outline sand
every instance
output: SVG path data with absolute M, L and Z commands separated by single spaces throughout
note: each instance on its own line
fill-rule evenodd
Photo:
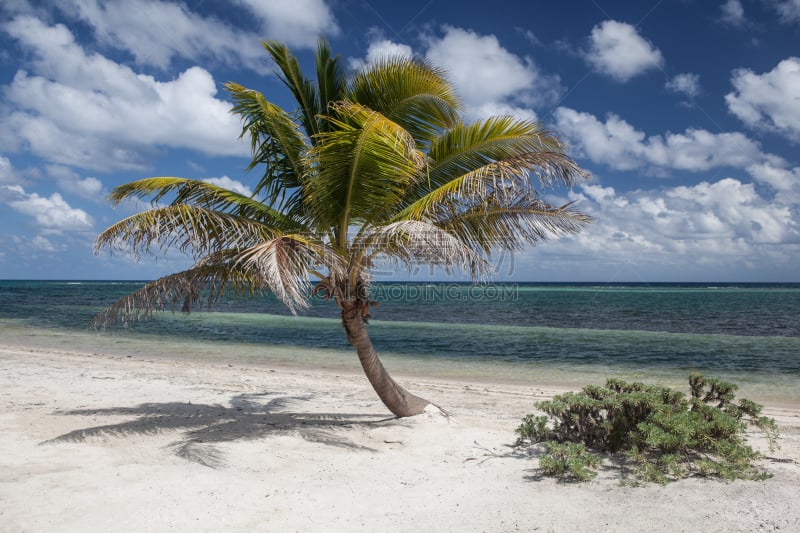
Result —
M 560 392 L 556 387 L 396 376 L 405 386 L 447 409 L 449 418 L 435 410 L 411 419 L 392 419 L 358 372 L 131 357 L 7 345 L 0 342 L 0 532 L 89 531 L 438 531 L 800 531 L 800 406 L 767 405 L 766 413 L 777 420 L 782 431 L 781 450 L 767 453 L 762 465 L 775 476 L 767 481 L 724 482 L 690 479 L 664 486 L 622 486 L 623 470 L 608 464 L 594 482 L 567 485 L 539 475 L 536 460 L 512 447 L 515 427 L 534 402 Z

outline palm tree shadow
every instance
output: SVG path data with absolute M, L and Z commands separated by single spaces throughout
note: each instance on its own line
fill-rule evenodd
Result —
M 102 409 L 83 409 L 55 412 L 62 416 L 133 416 L 137 418 L 120 423 L 96 426 L 75 430 L 42 442 L 41 445 L 68 442 L 84 442 L 107 437 L 123 437 L 127 435 L 154 435 L 172 431 L 182 431 L 181 438 L 168 445 L 178 457 L 213 468 L 219 468 L 225 465 L 224 455 L 216 445 L 241 440 L 251 440 L 280 435 L 298 435 L 307 441 L 354 450 L 377 451 L 350 440 L 338 430 L 342 428 L 373 427 L 397 418 L 334 413 L 302 413 L 290 409 L 291 404 L 309 400 L 312 396 L 279 396 L 269 393 L 250 393 L 233 396 L 228 406 L 174 402 L 160 403 L 146 403 L 133 407 L 114 407 Z

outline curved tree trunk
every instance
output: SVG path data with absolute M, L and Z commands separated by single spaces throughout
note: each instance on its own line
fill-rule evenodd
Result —
M 370 383 L 386 407 L 395 415 L 399 417 L 413 416 L 421 413 L 430 402 L 407 391 L 393 380 L 380 361 L 367 333 L 361 309 L 357 303 L 342 305 L 342 323 L 350 343 L 355 348 L 364 371 Z

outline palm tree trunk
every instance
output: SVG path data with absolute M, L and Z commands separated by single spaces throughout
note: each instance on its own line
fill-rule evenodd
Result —
M 379 359 L 367 333 L 362 313 L 357 303 L 342 306 L 342 323 L 350 343 L 355 348 L 364 371 L 370 383 L 386 407 L 395 415 L 399 417 L 406 417 L 420 414 L 430 402 L 411 393 L 395 382 L 388 373 Z

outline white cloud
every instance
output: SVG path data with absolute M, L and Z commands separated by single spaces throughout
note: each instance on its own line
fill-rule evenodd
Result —
M 564 91 L 558 76 L 542 73 L 531 59 L 518 56 L 505 49 L 495 35 L 481 35 L 473 31 L 449 26 L 445 26 L 441 37 L 427 36 L 424 40 L 425 56 L 432 64 L 445 70 L 447 76 L 454 85 L 457 93 L 464 103 L 466 119 L 473 120 L 495 115 L 511 115 L 524 120 L 536 120 L 536 113 L 533 107 L 555 103 Z M 358 68 L 388 56 L 414 57 L 414 51 L 410 46 L 383 38 L 379 32 L 374 32 L 374 37 L 367 50 L 366 58 L 349 58 L 350 68 Z
M 535 115 L 531 107 L 553 103 L 559 98 L 563 90 L 558 76 L 543 74 L 530 59 L 517 56 L 503 47 L 495 35 L 480 35 L 472 31 L 448 26 L 444 28 L 444 35 L 440 38 L 429 38 L 425 55 L 434 64 L 445 69 L 467 107 L 467 114 L 469 118 L 485 117 L 484 111 L 503 108 L 523 119 Z
M 514 27 L 515 31 L 519 34 L 523 36 L 529 43 L 535 46 L 544 46 L 543 42 L 538 38 L 532 30 L 519 27 Z
M 0 184 L 7 183 L 16 183 L 18 180 L 16 171 L 13 166 L 11 162 L 7 157 L 0 155 Z
M 41 228 L 56 233 L 64 231 L 85 231 L 93 229 L 94 222 L 91 216 L 83 210 L 71 207 L 59 193 L 53 193 L 49 198 L 40 196 L 36 193 L 26 193 L 22 186 L 14 185 L 0 187 L 0 200 L 19 212 L 34 218 L 37 225 Z
M 440 39 L 432 40 L 425 56 L 436 65 L 445 69 L 456 86 L 460 95 L 470 104 L 501 100 L 508 97 L 521 90 L 529 89 L 534 83 L 535 73 L 530 70 L 524 61 L 501 46 L 495 35 L 482 36 L 474 32 L 453 27 L 446 27 L 444 36 Z
M 682 94 L 692 99 L 699 95 L 701 91 L 699 75 L 690 73 L 683 73 L 677 75 L 666 83 L 665 88 L 670 91 L 675 93 Z
M 31 244 L 33 248 L 39 251 L 50 253 L 64 251 L 68 248 L 63 243 L 57 246 L 53 244 L 50 240 L 40 234 L 31 240 Z
M 590 255 L 596 273 L 608 273 L 610 269 L 626 270 L 626 277 L 633 278 L 637 273 L 643 279 L 701 279 L 757 269 L 761 276 L 770 269 L 791 272 L 800 252 L 800 221 L 798 211 L 778 198 L 766 199 L 759 195 L 754 185 L 728 178 L 712 182 L 701 182 L 695 185 L 620 193 L 613 188 L 594 184 L 585 185 L 570 193 L 570 199 L 579 202 L 580 208 L 596 217 L 595 223 L 579 234 L 550 244 L 541 251 L 549 256 L 545 262 L 557 265 Z
M 748 69 L 740 69 L 733 72 L 732 81 L 735 91 L 726 95 L 725 100 L 730 111 L 750 127 L 775 131 L 796 142 L 800 142 L 800 58 L 792 57 L 780 62 L 773 70 L 759 75 Z
M 619 82 L 625 82 L 646 71 L 661 66 L 663 62 L 663 57 L 660 51 L 654 45 L 643 38 L 632 25 L 612 20 L 607 20 L 593 28 L 589 38 L 589 49 L 585 54 L 585 58 L 595 71 L 601 74 L 609 76 Z
M 289 46 L 310 47 L 314 46 L 318 36 L 323 34 L 333 36 L 338 35 L 339 29 L 332 12 L 324 0 L 238 0 L 239 3 L 247 6 L 261 19 L 263 26 L 262 33 L 270 38 L 283 42 Z
M 55 178 L 60 189 L 68 193 L 87 199 L 95 201 L 103 201 L 106 194 L 103 189 L 103 185 L 101 181 L 94 177 L 81 178 L 78 174 L 66 167 L 59 165 L 46 165 L 46 169 L 48 176 Z
M 236 180 L 234 180 L 227 176 L 223 176 L 219 178 L 208 178 L 201 181 L 203 181 L 234 191 L 246 196 L 252 195 L 252 190 L 247 186 Z
M 413 58 L 413 50 L 410 46 L 385 39 L 380 38 L 369 43 L 365 59 L 355 58 L 349 58 L 349 67 L 355 70 L 362 68 L 366 65 L 376 63 L 384 58 L 394 57 Z
M 740 0 L 727 0 L 721 7 L 721 21 L 735 27 L 743 26 L 746 22 L 743 5 Z
M 771 3 L 778 13 L 783 21 L 787 23 L 800 22 L 800 0 L 771 0 Z
M 517 119 L 531 121 L 537 121 L 538 117 L 536 113 L 533 109 L 500 102 L 488 102 L 483 104 L 472 106 L 468 113 L 468 118 L 486 118 L 496 116 L 512 116 Z
M 781 199 L 787 204 L 800 204 L 800 167 L 789 168 L 769 162 L 761 162 L 747 167 L 748 173 L 759 182 L 768 185 L 778 192 L 777 197 Z
M 85 198 L 97 200 L 102 194 L 103 186 L 101 181 L 94 177 L 86 177 L 75 181 L 72 185 L 77 195 Z
M 98 170 L 143 168 L 152 158 L 158 146 L 194 149 L 212 155 L 248 155 L 247 147 L 237 139 L 241 129 L 237 119 L 229 113 L 230 103 L 216 98 L 217 88 L 212 76 L 203 68 L 191 67 L 171 81 L 159 81 L 152 77 L 139 74 L 98 54 L 88 54 L 76 43 L 70 31 L 62 25 L 48 26 L 36 18 L 20 17 L 7 24 L 5 30 L 33 54 L 32 73 L 19 70 L 6 91 L 7 100 L 18 108 L 4 116 L 0 128 L 0 141 L 9 150 L 24 148 L 51 162 Z
M 738 132 L 716 134 L 700 129 L 688 129 L 683 133 L 668 133 L 664 135 L 647 136 L 644 132 L 637 130 L 629 123 L 615 115 L 609 115 L 605 122 L 599 120 L 593 115 L 560 106 L 555 112 L 556 129 L 569 139 L 573 148 L 594 162 L 604 164 L 618 170 L 647 169 L 670 169 L 700 171 L 727 166 L 744 168 L 756 162 L 771 158 L 761 153 L 760 145 Z
M 138 63 L 166 69 L 175 57 L 198 61 L 210 59 L 221 63 L 240 64 L 260 72 L 270 72 L 267 55 L 260 43 L 265 37 L 274 38 L 294 47 L 313 47 L 319 34 L 336 35 L 338 31 L 333 15 L 323 0 L 271 0 L 267 2 L 252 0 L 235 0 L 232 8 L 249 12 L 253 21 L 260 27 L 259 31 L 243 31 L 215 18 L 194 13 L 187 4 L 167 1 L 145 0 L 60 0 L 60 6 L 65 14 L 88 23 L 98 40 L 106 45 L 129 51 Z
M 726 178 L 714 183 L 702 182 L 693 186 L 680 186 L 667 191 L 665 196 L 667 204 L 673 206 L 680 214 L 680 218 L 675 219 L 675 226 L 678 230 L 677 237 L 690 237 L 696 233 L 705 234 L 715 238 L 728 236 L 732 238 L 743 238 L 749 242 L 779 244 L 783 242 L 797 242 L 799 236 L 797 221 L 793 220 L 789 207 L 780 205 L 771 205 L 757 194 L 752 184 L 746 184 L 734 179 Z M 710 224 L 704 225 L 710 218 L 714 218 Z
M 60 4 L 65 14 L 79 19 L 89 24 L 99 42 L 109 46 L 129 51 L 134 57 L 137 63 L 167 69 L 175 56 L 197 61 L 208 57 L 221 62 L 241 62 L 250 67 L 265 70 L 266 64 L 265 55 L 257 35 L 241 32 L 213 18 L 206 18 L 190 11 L 186 4 L 149 0 L 62 0 Z

